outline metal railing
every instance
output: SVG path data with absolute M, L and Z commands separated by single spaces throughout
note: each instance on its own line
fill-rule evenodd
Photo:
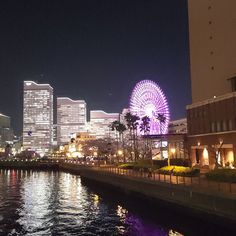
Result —
M 70 164 L 78 166 L 84 166 L 101 171 L 106 171 L 117 175 L 135 178 L 139 178 L 144 179 L 147 181 L 151 181 L 170 184 L 172 185 L 187 186 L 185 187 L 196 188 L 201 189 L 205 191 L 214 191 L 236 195 L 236 183 L 227 182 L 213 181 L 207 179 L 204 175 L 200 175 L 196 177 L 177 176 L 173 175 L 162 174 L 153 172 L 149 172 L 142 170 L 124 169 L 109 165 L 98 166 L 97 163 L 84 161 L 74 160 L 53 159 L 43 160 L 40 159 L 36 160 L 24 159 L 20 160 L 8 159 L 1 159 L 0 162 L 6 162 L 10 161 L 19 162 L 30 162 L 34 161 L 35 162 L 52 164 L 55 163 L 63 163 Z
M 201 189 L 205 191 L 207 190 L 212 191 L 222 192 L 223 193 L 236 194 L 236 183 L 225 182 L 215 181 L 208 180 L 204 175 L 200 175 L 196 177 L 177 176 L 173 175 L 162 174 L 153 172 L 148 172 L 141 170 L 123 169 L 115 167 L 107 167 L 103 166 L 105 167 L 99 167 L 99 169 L 112 173 L 129 177 L 138 178 L 144 179 L 150 181 L 154 181 L 162 183 L 165 183 L 173 185 L 177 185 L 195 188 Z

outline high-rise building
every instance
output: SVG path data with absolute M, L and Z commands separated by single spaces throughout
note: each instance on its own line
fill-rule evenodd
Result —
M 115 138 L 116 136 L 115 132 L 111 130 L 110 126 L 113 121 L 119 120 L 120 113 L 107 113 L 101 110 L 91 110 L 90 113 L 90 128 L 91 133 L 95 134 L 95 135 L 97 139 L 102 138 Z
M 168 127 L 168 134 L 186 134 L 187 132 L 187 119 L 185 118 L 181 118 L 183 119 L 174 120 L 170 121 Z
M 43 155 L 49 151 L 51 147 L 53 140 L 53 88 L 48 84 L 39 84 L 32 81 L 24 81 L 24 87 L 23 110 L 23 145 L 24 149 L 31 150 L 35 151 L 41 155 Z
M 13 132 L 10 125 L 10 117 L 2 114 L 0 112 L 0 148 L 5 148 L 6 144 L 8 143 L 12 143 L 13 141 Z
M 225 1 L 219 0 L 188 0 L 189 30 L 190 56 L 191 81 L 192 85 L 192 101 L 193 103 L 228 93 L 232 91 L 236 91 L 236 43 L 235 45 L 236 37 L 236 30 L 235 32 L 236 19 L 235 14 L 236 4 L 236 0 L 229 0 Z
M 206 165 L 213 169 L 217 162 L 223 166 L 230 166 L 235 165 L 236 147 L 236 111 L 235 107 L 236 101 L 236 39 L 236 33 L 235 29 L 236 19 L 235 14 L 236 4 L 236 0 L 229 0 L 225 1 L 219 0 L 188 0 L 189 30 L 190 54 L 190 63 L 192 90 L 192 104 L 187 106 L 188 139 L 189 153 L 193 164 Z M 216 162 L 216 156 L 219 161 Z
M 87 116 L 86 109 L 86 102 L 83 100 L 73 100 L 67 97 L 58 97 L 57 100 L 57 144 L 59 145 L 67 143 L 70 141 L 70 138 L 77 133 L 86 131 Z

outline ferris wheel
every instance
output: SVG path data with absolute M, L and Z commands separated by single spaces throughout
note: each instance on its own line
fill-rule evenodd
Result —
M 150 80 L 143 80 L 138 82 L 134 88 L 131 95 L 130 102 L 130 112 L 140 117 L 148 116 L 150 119 L 150 134 L 166 134 L 168 131 L 168 126 L 170 118 L 169 110 L 167 100 L 165 95 L 161 88 L 154 82 Z

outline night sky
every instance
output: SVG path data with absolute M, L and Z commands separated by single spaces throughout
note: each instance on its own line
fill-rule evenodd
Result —
M 10 116 L 16 133 L 20 134 L 22 127 L 22 112 L 23 80 L 33 80 L 43 83 L 50 83 L 53 88 L 55 96 L 67 96 L 73 99 L 84 99 L 87 103 L 89 109 L 102 109 L 108 112 L 121 112 L 122 108 L 128 107 L 129 99 L 132 89 L 139 80 L 150 79 L 158 83 L 165 93 L 169 102 L 171 114 L 171 119 L 175 119 L 185 117 L 185 106 L 191 102 L 189 62 L 187 4 L 186 0 L 77 0 L 73 1 L 67 0 L 9 0 L 0 2 L 0 108 L 0 112 Z

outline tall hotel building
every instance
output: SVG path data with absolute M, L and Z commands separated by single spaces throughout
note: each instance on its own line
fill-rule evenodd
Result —
M 85 132 L 86 130 L 86 125 L 87 121 L 86 102 L 83 100 L 73 100 L 67 97 L 58 97 L 57 100 L 57 144 L 60 145 L 64 144 L 69 142 L 70 138 L 75 134 L 79 132 Z
M 223 166 L 230 166 L 235 165 L 236 151 L 236 42 L 236 13 L 235 15 L 236 4 L 236 0 L 188 0 L 189 30 L 190 56 L 191 83 L 192 89 L 192 104 L 187 106 L 188 141 L 190 156 L 193 162 L 202 165 L 208 165 L 212 169 L 215 164 L 215 156 L 218 155 Z
M 101 110 L 91 110 L 90 113 L 90 131 L 95 135 L 97 139 L 102 138 L 115 138 L 115 132 L 111 130 L 110 126 L 112 122 L 120 119 L 120 114 L 118 113 L 107 113 Z
M 32 81 L 24 81 L 24 86 L 23 109 L 23 145 L 24 149 L 31 150 L 35 151 L 41 155 L 43 155 L 49 151 L 51 147 L 53 139 L 53 88 L 48 84 L 38 84 Z

